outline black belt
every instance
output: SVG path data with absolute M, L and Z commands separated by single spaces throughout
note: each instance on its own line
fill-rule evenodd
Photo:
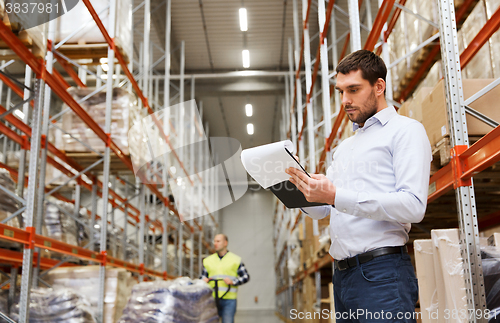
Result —
M 402 253 L 407 253 L 407 246 L 400 246 L 396 247 L 383 247 L 366 252 L 353 257 L 344 259 L 339 261 L 335 260 L 335 267 L 341 271 L 350 268 L 355 267 L 359 264 L 365 263 L 377 257 L 391 254 Z

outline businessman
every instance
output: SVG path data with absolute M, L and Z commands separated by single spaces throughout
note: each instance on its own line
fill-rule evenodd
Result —
M 315 220 L 330 216 L 330 232 L 331 242 L 330 253 L 335 260 L 335 269 L 333 277 L 335 306 L 337 323 L 352 322 L 416 322 L 414 312 L 416 302 L 418 298 L 418 285 L 410 259 L 405 246 L 412 223 L 420 222 L 425 215 L 431 157 L 431 148 L 423 126 L 417 121 L 398 115 L 394 107 L 388 106 L 385 97 L 387 69 L 382 59 L 371 51 L 360 50 L 350 54 L 340 62 L 337 68 L 337 79 L 336 88 L 340 93 L 344 110 L 353 124 L 354 135 L 342 142 L 334 153 L 333 160 L 325 175 L 312 174 L 310 178 L 302 172 L 293 168 L 287 169 L 291 182 L 301 190 L 308 201 L 329 204 L 324 206 L 303 208 L 304 213 Z

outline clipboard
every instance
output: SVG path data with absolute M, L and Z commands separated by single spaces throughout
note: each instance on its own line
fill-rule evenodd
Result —
M 242 163 L 247 172 L 265 189 L 270 189 L 273 194 L 288 208 L 295 208 L 315 206 L 328 205 L 324 203 L 308 202 L 303 194 L 294 184 L 289 181 L 290 176 L 285 171 L 286 168 L 292 167 L 303 171 L 307 176 L 311 177 L 297 160 L 293 157 L 294 144 L 289 140 L 282 141 L 243 150 L 241 154 Z
M 288 180 L 269 187 L 270 191 L 288 208 L 295 208 L 316 206 L 327 205 L 326 203 L 310 202 L 307 201 L 304 195 L 294 184 Z M 298 161 L 294 157 L 292 153 L 286 148 L 285 149 L 290 156 L 297 164 L 304 173 L 309 177 L 311 177 Z

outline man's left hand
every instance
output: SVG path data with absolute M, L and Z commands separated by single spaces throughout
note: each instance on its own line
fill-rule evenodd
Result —
M 225 277 L 227 278 L 224 278 L 224 282 L 228 285 L 233 285 L 233 281 L 229 278 Z
M 304 195 L 307 201 L 310 202 L 326 203 L 327 204 L 334 205 L 336 193 L 336 188 L 334 184 L 325 176 L 320 174 L 311 174 L 311 177 L 309 177 L 302 171 L 292 167 L 286 169 L 286 173 L 290 175 L 290 180 Z

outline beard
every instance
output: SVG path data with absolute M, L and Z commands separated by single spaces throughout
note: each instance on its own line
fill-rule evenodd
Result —
M 356 116 L 347 114 L 348 117 L 351 121 L 360 125 L 363 125 L 366 121 L 368 119 L 374 115 L 376 114 L 378 107 L 378 103 L 375 94 L 374 90 L 373 89 L 369 97 L 366 102 L 365 107 L 366 109 L 363 110 L 356 106 L 348 105 L 344 107 L 345 110 L 350 109 L 355 109 L 360 113 Z

